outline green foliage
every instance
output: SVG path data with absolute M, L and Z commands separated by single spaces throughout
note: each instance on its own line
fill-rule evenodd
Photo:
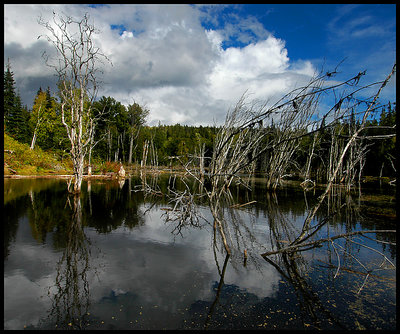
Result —
M 56 101 L 51 97 L 49 88 L 45 93 L 40 88 L 35 98 L 31 114 L 30 113 L 29 124 L 32 135 L 36 138 L 36 143 L 43 149 L 48 149 L 57 147 L 57 140 L 59 136 L 57 136 L 63 128 L 56 112 Z
M 15 99 L 16 95 L 15 90 L 15 82 L 13 76 L 13 71 L 12 73 L 10 66 L 10 62 L 9 64 L 8 62 L 6 71 L 4 73 L 4 90 L 3 94 L 4 100 L 4 116 L 6 123 L 8 122 L 13 112 L 13 111 L 15 104 Z
M 396 175 L 396 172 L 392 164 L 396 165 L 396 136 L 388 138 L 370 142 L 370 149 L 367 156 L 367 163 L 365 167 L 365 175 L 379 176 L 382 175 L 392 177 Z M 371 136 L 380 135 L 392 132 L 391 128 L 393 128 L 396 124 L 396 104 L 394 101 L 393 106 L 389 101 L 389 104 L 381 109 L 379 122 L 375 119 L 368 122 L 369 127 L 366 132 L 366 135 Z
M 119 162 L 139 164 L 143 158 L 143 149 L 146 142 L 150 143 L 151 155 L 156 156 L 159 167 L 180 163 L 169 158 L 178 156 L 185 162 L 190 156 L 198 154 L 201 147 L 205 145 L 206 168 L 213 153 L 213 144 L 218 128 L 210 126 L 190 126 L 177 124 L 173 125 L 146 126 L 146 119 L 149 114 L 149 110 L 135 102 L 126 106 L 112 97 L 103 96 L 91 106 L 91 117 L 96 120 L 96 124 L 92 157 L 97 163 L 97 171 L 103 173 L 119 171 Z M 15 83 L 9 63 L 4 75 L 4 109 L 5 133 L 11 135 L 4 138 L 13 154 L 5 153 L 5 161 L 9 167 L 26 174 L 36 174 L 52 168 L 61 170 L 70 168 L 69 151 L 71 147 L 66 130 L 61 120 L 61 105 L 57 98 L 51 96 L 49 87 L 45 92 L 40 88 L 35 98 L 31 112 L 21 106 L 20 96 L 15 92 Z M 310 178 L 324 178 L 325 176 L 333 137 L 339 145 L 343 145 L 359 121 L 353 111 L 348 119 L 340 120 L 326 128 L 322 123 L 322 128 L 315 136 L 315 144 L 313 135 L 307 136 L 304 129 L 295 134 L 301 137 L 293 162 L 284 173 L 289 174 L 299 174 L 309 160 L 310 149 L 315 145 L 310 167 Z M 377 140 L 368 139 L 368 152 L 363 175 L 391 177 L 395 175 L 396 136 Z M 378 118 L 369 121 L 363 135 L 370 136 L 392 133 L 396 122 L 396 102 L 377 109 Z M 272 123 L 265 130 L 262 147 L 267 147 L 279 133 L 280 129 Z M 273 152 L 272 148 L 259 155 L 256 164 L 256 171 L 263 172 L 267 171 L 266 163 Z M 27 146 L 20 146 L 21 142 L 31 144 L 34 132 L 37 136 L 35 150 L 31 151 Z M 85 100 L 85 108 L 90 108 L 89 101 Z M 66 103 L 74 104 L 73 100 Z M 55 162 L 58 158 L 62 163 Z M 48 151 L 47 157 L 44 151 Z
M 7 134 L 5 132 L 4 137 L 4 164 L 5 162 L 4 170 L 4 174 L 10 174 L 10 171 L 15 171 L 19 175 L 38 175 L 45 174 L 56 171 L 60 174 L 69 174 L 70 172 L 67 162 L 62 162 L 58 161 L 55 155 L 50 152 L 46 152 L 38 147 L 33 150 L 30 149 L 29 145 L 19 142 Z
M 25 143 L 29 141 L 29 133 L 28 122 L 29 114 L 26 108 L 22 107 L 21 99 L 15 88 L 14 74 L 11 70 L 11 66 L 9 62 L 8 62 L 6 71 L 4 73 L 4 119 L 5 131 L 19 141 Z
M 152 140 L 157 153 L 159 166 L 160 165 L 168 166 L 171 161 L 169 157 L 181 156 L 184 162 L 185 161 L 185 157 L 199 152 L 200 146 L 204 143 L 206 147 L 205 154 L 208 158 L 212 156 L 212 150 L 213 142 L 217 129 L 214 127 L 196 127 L 178 124 L 174 125 L 160 125 L 152 127 L 146 126 L 141 129 L 136 142 L 137 146 L 134 156 L 137 163 L 141 161 L 143 153 L 143 146 L 146 140 L 150 142 Z

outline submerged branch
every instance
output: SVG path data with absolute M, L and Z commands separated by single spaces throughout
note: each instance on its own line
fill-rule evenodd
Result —
M 331 237 L 324 238 L 316 240 L 316 241 L 300 243 L 298 244 L 293 244 L 278 250 L 266 252 L 261 254 L 262 257 L 266 257 L 272 255 L 280 253 L 291 252 L 299 251 L 301 247 L 317 247 L 321 245 L 322 243 L 326 242 L 330 242 L 337 239 L 342 238 L 348 237 L 356 235 L 361 235 L 369 233 L 396 233 L 396 230 L 366 230 L 364 231 L 356 231 L 342 234 Z

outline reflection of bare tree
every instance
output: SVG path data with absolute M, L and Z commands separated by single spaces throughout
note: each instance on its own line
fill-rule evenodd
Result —
M 147 196 L 162 196 L 162 192 L 161 192 L 157 183 L 158 181 L 158 174 L 156 173 L 151 173 L 147 174 L 145 169 L 140 171 L 140 176 L 141 184 L 137 186 L 136 185 L 132 191 L 136 192 L 140 191 L 144 193 L 145 200 Z M 149 182 L 147 177 L 148 177 L 148 175 L 150 179 Z
M 268 213 L 271 231 L 271 245 L 274 245 L 273 249 L 260 255 L 271 264 L 271 256 L 277 256 L 286 258 L 295 255 L 300 258 L 300 252 L 322 246 L 326 242 L 328 249 L 327 255 L 334 254 L 334 261 L 329 260 L 331 267 L 335 269 L 335 278 L 343 267 L 344 262 L 354 263 L 362 267 L 365 272 L 358 272 L 365 275 L 365 279 L 358 291 L 358 293 L 362 290 L 368 277 L 375 271 L 395 269 L 395 265 L 384 253 L 378 250 L 376 246 L 372 247 L 366 244 L 365 239 L 370 239 L 367 234 L 384 233 L 391 233 L 395 231 L 391 230 L 369 230 L 353 231 L 351 224 L 354 217 L 359 215 L 356 208 L 352 205 L 352 200 L 350 194 L 345 194 L 344 201 L 339 189 L 333 188 L 328 196 L 327 207 L 328 211 L 325 217 L 319 219 L 319 221 L 303 240 L 300 244 L 294 242 L 298 236 L 299 231 L 282 215 L 278 213 L 279 209 L 277 204 L 268 208 Z M 355 251 L 353 251 L 355 245 L 374 254 L 378 254 L 382 260 L 379 265 L 363 263 Z M 340 220 L 346 222 L 344 233 L 337 233 L 332 236 L 328 221 L 332 221 L 342 214 L 343 208 L 345 217 Z M 322 231 L 323 226 L 325 235 L 324 237 L 318 236 L 318 232 Z M 389 243 L 381 240 L 374 239 L 375 243 Z M 331 263 L 336 262 L 336 265 Z
M 277 198 L 275 192 L 267 195 L 268 201 L 268 206 L 267 211 L 269 223 L 271 239 L 271 244 L 277 251 L 274 259 L 268 256 L 263 256 L 266 261 L 270 264 L 280 273 L 282 277 L 286 279 L 294 289 L 299 303 L 302 314 L 302 320 L 305 327 L 305 319 L 310 318 L 315 329 L 321 329 L 321 321 L 327 321 L 332 324 L 334 324 L 340 328 L 345 328 L 331 313 L 321 301 L 308 283 L 305 277 L 308 270 L 309 263 L 303 257 L 301 253 L 295 251 L 291 252 L 279 252 L 284 249 L 296 238 L 298 232 L 294 224 L 280 211 Z
M 220 277 L 220 280 L 217 289 L 215 298 L 212 304 L 211 305 L 208 313 L 206 319 L 204 326 L 204 329 L 208 329 L 213 314 L 216 306 L 219 300 L 220 293 L 223 285 L 224 283 L 224 279 L 225 273 L 227 266 L 229 257 L 228 253 L 225 258 L 222 270 L 220 270 L 218 263 L 217 258 L 215 258 Z
M 304 326 L 308 326 L 310 321 L 315 328 L 324 328 L 327 324 L 340 328 L 346 327 L 329 311 L 329 306 L 320 300 L 317 294 L 309 284 L 306 277 L 311 265 L 303 256 L 303 251 L 319 247 L 325 242 L 330 248 L 326 254 L 332 255 L 329 261 L 330 268 L 335 271 L 335 278 L 340 270 L 347 270 L 345 264 L 355 263 L 361 265 L 365 272 L 365 278 L 358 292 L 364 287 L 366 281 L 373 271 L 394 268 L 394 264 L 379 250 L 368 246 L 360 240 L 356 239 L 378 231 L 353 231 L 352 222 L 359 218 L 359 213 L 350 196 L 339 188 L 333 188 L 327 197 L 326 213 L 318 217 L 319 225 L 300 246 L 290 246 L 300 233 L 302 226 L 296 226 L 296 222 L 290 219 L 281 211 L 276 192 L 266 192 L 266 212 L 269 224 L 270 244 L 273 250 L 261 254 L 265 261 L 272 265 L 292 286 L 296 294 L 300 306 L 300 310 L 303 314 Z M 215 299 L 208 314 L 205 324 L 205 328 L 209 327 L 212 315 L 218 302 L 220 291 L 223 285 L 224 276 L 227 262 L 229 258 L 233 267 L 238 263 L 239 256 L 246 261 L 247 257 L 246 250 L 250 250 L 249 254 L 254 255 L 254 249 L 261 249 L 266 240 L 258 240 L 249 227 L 249 219 L 251 212 L 245 220 L 241 216 L 240 205 L 234 204 L 234 198 L 228 188 L 219 199 L 217 203 L 209 202 L 214 221 L 214 250 L 226 250 L 225 241 L 230 252 L 226 252 L 226 258 L 222 271 L 216 261 L 221 279 L 218 286 Z M 353 245 L 358 245 L 381 256 L 383 261 L 374 268 L 360 261 Z M 330 230 L 336 220 L 346 222 L 344 233 Z M 215 222 L 216 217 L 221 224 L 225 239 L 220 234 Z M 189 186 L 186 193 L 194 206 L 194 198 L 190 197 Z M 317 232 L 324 232 L 324 237 L 319 236 Z M 190 227 L 190 220 L 186 220 L 186 224 Z M 343 247 L 339 241 L 346 241 Z M 188 217 L 196 213 L 192 211 Z M 172 208 L 173 213 L 177 209 Z M 332 224 L 327 224 L 328 220 Z
M 79 195 L 74 195 L 71 221 L 68 222 L 66 234 L 66 245 L 61 258 L 57 264 L 57 273 L 55 281 L 55 286 L 49 288 L 49 295 L 52 300 L 52 308 L 49 315 L 50 321 L 55 321 L 58 329 L 83 329 L 85 326 L 83 320 L 88 311 L 89 303 L 89 285 L 87 277 L 88 271 L 90 267 L 89 263 L 90 251 L 90 241 L 86 236 L 83 229 L 81 200 Z
M 176 225 L 171 233 L 182 235 L 182 229 L 188 227 L 202 227 L 201 220 L 207 221 L 201 214 L 199 210 L 199 200 L 202 196 L 202 193 L 197 194 L 192 191 L 184 178 L 180 180 L 184 188 L 183 190 L 179 190 L 174 187 L 176 180 L 175 176 L 169 179 L 168 191 L 166 195 L 169 204 L 173 206 L 172 208 L 163 208 L 164 212 L 165 221 Z
M 277 260 L 273 261 L 267 257 L 264 259 L 275 268 L 291 285 L 294 289 L 300 306 L 304 328 L 306 327 L 305 319 L 310 318 L 315 329 L 321 329 L 321 325 L 322 321 L 326 321 L 339 327 L 345 329 L 345 326 L 341 324 L 335 316 L 331 313 L 306 281 L 304 274 L 298 264 L 304 265 L 304 259 L 297 253 L 280 253 Z

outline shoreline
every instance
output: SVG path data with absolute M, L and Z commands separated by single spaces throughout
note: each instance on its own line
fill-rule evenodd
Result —
M 73 175 L 72 174 L 68 175 L 60 174 L 54 174 L 52 175 L 4 175 L 4 178 L 12 178 L 16 179 L 23 178 L 63 178 L 67 179 L 73 177 Z M 92 176 L 87 175 L 83 175 L 83 178 L 105 178 L 110 179 L 115 178 L 119 178 L 118 176 L 112 175 L 100 174 L 102 175 L 90 175 Z
M 176 170 L 164 170 L 144 170 L 140 171 L 136 170 L 136 173 L 128 173 L 123 177 L 119 176 L 118 173 L 112 172 L 105 174 L 98 174 L 90 175 L 84 174 L 82 179 L 116 179 L 126 179 L 134 175 L 139 174 L 142 172 L 146 174 L 161 174 L 165 173 L 180 174 L 183 172 L 182 171 Z M 396 180 L 395 178 L 391 180 L 389 177 L 378 177 L 364 176 L 361 185 L 364 187 L 387 187 L 396 189 Z M 16 179 L 39 178 L 46 178 L 50 179 L 53 178 L 68 179 L 73 177 L 73 174 L 54 174 L 32 175 L 6 174 L 4 174 L 4 179 Z M 315 186 L 309 189 L 311 189 L 325 186 L 325 184 L 315 183 Z M 296 182 L 301 182 L 296 180 L 283 180 L 287 183 Z M 344 187 L 344 184 L 334 184 L 340 187 Z

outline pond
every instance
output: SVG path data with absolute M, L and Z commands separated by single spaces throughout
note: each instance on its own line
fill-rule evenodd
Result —
M 231 255 L 227 255 L 220 237 L 213 227 L 213 217 L 206 202 L 196 201 L 193 218 L 183 222 L 172 215 L 174 203 L 169 200 L 170 174 L 147 179 L 158 191 L 151 194 L 143 191 L 143 179 L 135 176 L 119 183 L 115 180 L 84 180 L 80 197 L 68 196 L 66 179 L 4 179 L 4 329 L 317 329 L 396 329 L 396 269 L 395 233 L 372 233 L 324 243 L 305 251 L 266 257 L 260 255 L 285 244 L 300 230 L 308 212 L 321 192 L 317 190 L 303 192 L 300 187 L 288 184 L 274 193 L 267 191 L 262 179 L 252 179 L 252 191 L 240 186 L 233 186 L 221 210 L 226 223 L 226 236 L 231 248 Z M 336 188 L 315 217 L 316 221 L 328 220 L 318 233 L 319 238 L 361 230 L 395 229 L 395 198 L 393 189 L 384 189 L 346 195 Z M 172 179 L 177 190 L 188 184 L 195 190 L 196 185 L 186 180 L 184 184 L 177 178 Z

